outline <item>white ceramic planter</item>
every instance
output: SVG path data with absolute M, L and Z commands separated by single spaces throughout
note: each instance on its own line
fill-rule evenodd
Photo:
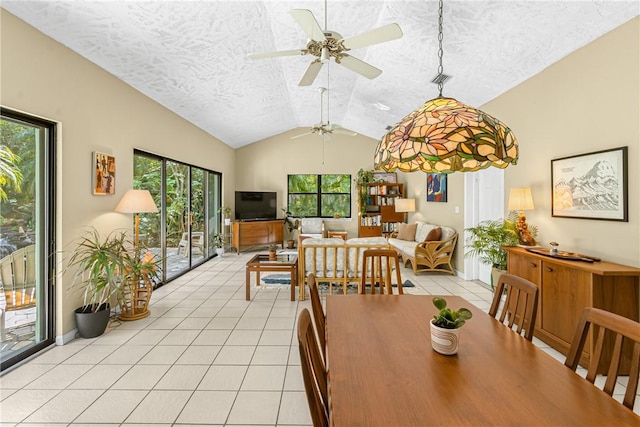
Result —
M 225 226 L 229 226 L 231 222 L 231 219 L 229 218 L 225 218 L 224 220 L 224 224 Z
M 459 333 L 460 329 L 447 329 L 436 326 L 430 321 L 431 335 L 431 340 L 432 346 L 435 351 L 444 355 L 452 355 L 457 354 L 459 343 Z

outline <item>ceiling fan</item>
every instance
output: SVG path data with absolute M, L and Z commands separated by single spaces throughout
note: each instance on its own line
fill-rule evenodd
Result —
M 325 0 L 325 30 L 323 31 L 311 11 L 306 9 L 294 9 L 289 12 L 301 28 L 310 39 L 305 48 L 301 49 L 252 54 L 247 55 L 252 59 L 286 56 L 305 55 L 309 54 L 317 57 L 310 63 L 298 86 L 308 86 L 313 83 L 323 65 L 333 58 L 337 64 L 341 65 L 369 79 L 375 79 L 383 71 L 345 52 L 401 38 L 403 34 L 398 24 L 390 24 L 344 39 L 341 34 L 327 29 L 327 1 Z
M 356 136 L 358 133 L 347 130 L 336 124 L 330 124 L 329 118 L 325 124 L 323 113 L 324 110 L 323 105 L 323 96 L 327 89 L 323 87 L 318 88 L 320 95 L 320 108 L 321 112 L 320 117 L 320 122 L 311 127 L 309 131 L 292 137 L 289 139 L 296 139 L 307 135 L 316 134 L 327 140 L 331 140 L 331 134 L 338 134 L 350 136 Z

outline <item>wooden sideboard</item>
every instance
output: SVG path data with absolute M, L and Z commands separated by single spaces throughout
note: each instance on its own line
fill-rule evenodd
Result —
M 569 261 L 532 253 L 520 247 L 506 247 L 508 254 L 508 272 L 526 279 L 536 284 L 540 291 L 536 323 L 535 336 L 563 354 L 567 354 L 575 333 L 580 316 L 584 307 L 595 307 L 622 315 L 636 321 L 640 319 L 640 294 L 639 283 L 640 269 L 604 261 L 591 263 L 578 261 Z M 581 359 L 581 364 L 586 367 L 591 357 L 594 342 L 591 331 Z M 605 373 L 613 344 L 612 340 L 606 346 L 599 371 Z M 623 359 L 623 370 L 627 370 L 631 352 L 625 352 Z
M 242 248 L 257 246 L 266 246 L 272 244 L 280 244 L 282 247 L 284 240 L 284 220 L 273 220 L 271 221 L 247 221 L 249 222 L 236 221 L 232 223 L 232 247 L 239 253 Z

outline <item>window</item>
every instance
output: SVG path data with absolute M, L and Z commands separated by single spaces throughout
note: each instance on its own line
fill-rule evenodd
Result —
M 351 217 L 351 175 L 345 174 L 329 174 L 323 175 L 297 174 L 288 176 L 288 211 L 295 217 Z

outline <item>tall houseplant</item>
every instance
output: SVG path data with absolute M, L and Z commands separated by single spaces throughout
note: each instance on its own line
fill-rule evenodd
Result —
M 507 252 L 501 247 L 506 246 L 516 246 L 519 242 L 519 237 L 516 224 L 517 213 L 511 213 L 506 219 L 486 220 L 481 222 L 476 226 L 465 229 L 468 233 L 465 246 L 467 250 L 464 257 L 477 257 L 480 262 L 491 265 L 492 269 L 492 276 L 491 285 L 493 290 L 493 283 L 502 273 L 506 272 L 507 266 Z M 530 230 L 535 237 L 538 229 L 534 226 L 529 226 Z
M 69 259 L 67 269 L 75 269 L 72 280 L 71 290 L 81 293 L 83 301 L 81 306 L 75 310 L 76 322 L 80 335 L 85 338 L 91 338 L 102 334 L 106 328 L 110 313 L 111 303 L 121 301 L 122 297 L 121 285 L 123 280 L 123 273 L 126 269 L 125 260 L 128 255 L 126 248 L 127 238 L 124 232 L 113 232 L 103 239 L 95 228 L 91 228 L 80 238 Z
M 132 319 L 145 317 L 148 313 L 145 307 L 139 307 L 139 299 L 132 294 L 139 292 L 141 279 L 147 288 L 144 292 L 150 297 L 152 281 L 158 275 L 156 262 L 151 252 L 141 256 L 143 252 L 139 247 L 134 248 L 125 231 L 113 231 L 103 238 L 93 226 L 80 238 L 69 259 L 66 269 L 73 269 L 71 290 L 81 293 L 83 301 L 81 306 L 75 310 L 76 320 L 79 332 L 82 337 L 88 338 L 101 335 L 107 327 L 112 302 L 121 306 L 121 313 L 129 314 Z M 132 305 L 132 298 L 137 301 Z

